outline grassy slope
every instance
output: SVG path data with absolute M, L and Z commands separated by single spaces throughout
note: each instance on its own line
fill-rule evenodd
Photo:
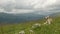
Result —
M 41 25 L 41 27 L 33 29 L 31 27 L 34 23 L 38 23 L 42 24 L 46 21 L 44 19 L 35 21 L 26 22 L 26 23 L 15 24 L 11 25 L 13 24 L 9 25 L 3 25 L 2 29 L 0 25 L 0 34 L 13 34 L 17 33 L 18 34 L 19 31 L 24 30 L 25 30 L 26 34 L 29 34 L 29 30 L 32 29 L 35 33 L 36 34 L 60 34 L 60 17 L 56 17 L 54 18 L 53 19 L 53 23 L 49 25 Z M 4 32 L 1 32 L 2 31 Z

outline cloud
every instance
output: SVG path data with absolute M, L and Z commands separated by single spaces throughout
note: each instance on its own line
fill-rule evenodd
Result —
M 30 10 L 29 8 L 29 10 L 25 9 L 12 9 L 11 11 L 7 11 L 3 9 L 5 8 L 0 8 L 0 12 L 11 14 L 18 14 L 25 13 L 29 13 L 34 12 L 34 10 Z
M 60 11 L 60 0 L 0 0 L 0 12 L 9 13 L 29 13 L 37 11 L 41 12 L 42 11 L 47 12 L 51 12 Z

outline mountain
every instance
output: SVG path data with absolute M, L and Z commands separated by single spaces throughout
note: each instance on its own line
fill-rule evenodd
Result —
M 60 17 L 60 12 L 55 13 L 49 15 L 51 16 L 54 17 Z
M 32 13 L 20 14 L 10 14 L 4 13 L 0 13 L 0 22 L 4 22 L 2 23 L 6 22 L 11 23 L 22 22 L 34 20 L 42 19 L 44 15 L 40 15 Z
M 49 14 L 45 13 L 45 14 L 40 13 L 40 14 L 36 12 L 34 13 L 30 13 L 18 14 L 12 14 L 4 13 L 0 13 L 0 24 L 1 22 L 6 23 L 4 22 L 9 23 L 14 23 L 23 22 L 35 20 L 41 19 L 46 16 L 49 15 L 54 17 L 59 14 L 60 15 L 59 11 L 58 13 Z

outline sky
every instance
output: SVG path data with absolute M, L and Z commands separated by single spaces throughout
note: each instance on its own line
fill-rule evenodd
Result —
M 59 12 L 60 10 L 60 0 L 0 0 L 0 14 L 2 12 L 6 13 L 15 14 L 27 13 L 38 12 L 43 12 L 41 11 L 46 12 Z

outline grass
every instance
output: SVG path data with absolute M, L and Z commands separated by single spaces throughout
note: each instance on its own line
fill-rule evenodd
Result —
M 0 26 L 0 34 L 18 34 L 20 32 L 18 31 L 24 30 L 26 34 L 30 34 L 29 31 L 31 29 L 36 33 L 34 34 L 60 34 L 60 17 L 55 17 L 57 18 L 53 18 L 53 20 L 52 24 L 48 25 L 49 24 L 45 25 L 40 25 L 42 26 L 34 29 L 32 29 L 31 27 L 33 24 L 38 23 L 42 24 L 46 21 L 44 19 L 35 21 L 32 21 L 24 23 L 13 24 L 1 25 Z M 2 26 L 2 27 L 1 28 L 1 26 Z

